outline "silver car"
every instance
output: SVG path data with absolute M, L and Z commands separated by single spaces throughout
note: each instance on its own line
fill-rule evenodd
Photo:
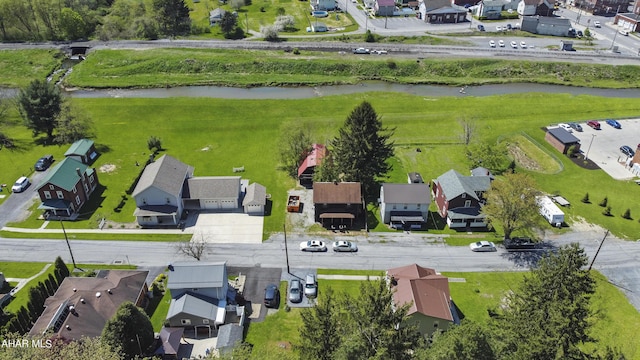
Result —
M 490 252 L 497 251 L 497 250 L 494 243 L 489 241 L 481 241 L 473 243 L 469 245 L 471 250 L 475 252 Z
M 342 241 L 337 241 L 333 242 L 332 247 L 333 251 L 336 252 L 357 252 L 358 250 L 357 246 L 355 243 L 348 241 L 340 240 Z
M 313 298 L 317 297 L 317 283 L 315 274 L 308 274 L 306 277 L 305 283 L 304 294 L 309 298 Z
M 300 247 L 299 245 L 301 251 L 318 252 L 323 252 L 327 251 L 327 248 L 324 242 L 319 240 L 311 240 L 304 242 L 300 243 Z
M 295 303 L 300 303 L 302 300 L 302 288 L 300 280 L 296 279 L 292 279 L 290 283 L 289 292 L 289 296 L 288 298 L 290 302 Z

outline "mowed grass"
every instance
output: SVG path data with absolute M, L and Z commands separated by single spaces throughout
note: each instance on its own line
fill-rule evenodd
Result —
M 0 262 L 0 272 L 2 272 L 6 278 L 28 278 L 36 274 L 42 270 L 47 263 L 35 262 Z
M 200 98 L 145 99 L 71 99 L 85 114 L 93 119 L 95 127 L 95 142 L 101 154 L 94 165 L 97 169 L 106 164 L 115 165 L 115 171 L 107 173 L 98 171 L 98 177 L 104 188 L 87 209 L 84 220 L 64 224 L 68 228 L 95 228 L 102 217 L 117 223 L 132 223 L 135 206 L 133 200 L 126 192 L 142 169 L 136 162 L 143 164 L 150 155 L 146 142 L 150 136 L 160 137 L 164 150 L 160 155 L 169 154 L 194 167 L 196 176 L 213 176 L 236 175 L 231 168 L 245 166 L 244 178 L 265 185 L 273 203 L 271 212 L 265 219 L 265 235 L 281 230 L 284 222 L 286 191 L 297 185 L 279 169 L 278 156 L 282 126 L 294 122 L 303 124 L 311 132 L 314 141 L 323 143 L 334 136 L 352 109 L 365 100 L 371 102 L 386 126 L 394 130 L 396 156 L 392 161 L 394 166 L 385 182 L 406 182 L 406 172 L 417 171 L 426 179 L 433 179 L 452 168 L 462 173 L 469 173 L 464 147 L 460 141 L 461 127 L 456 120 L 471 117 L 477 124 L 477 140 L 495 141 L 501 136 L 525 133 L 549 153 L 557 152 L 545 140 L 541 127 L 559 121 L 580 121 L 586 118 L 629 117 L 640 115 L 640 104 L 636 99 L 606 98 L 557 94 L 551 97 L 546 94 L 520 94 L 474 98 L 438 97 L 430 98 L 394 93 L 365 93 L 296 100 L 235 100 Z M 640 232 L 640 222 L 623 220 L 620 216 L 604 217 L 597 205 L 579 203 L 587 190 L 594 202 L 607 195 L 616 215 L 628 207 L 633 214 L 640 214 L 640 206 L 627 194 L 637 191 L 637 184 L 614 181 L 602 171 L 583 170 L 558 153 L 564 170 L 556 174 L 532 173 L 542 191 L 564 195 L 573 205 L 568 211 L 568 217 L 580 215 L 613 231 L 616 235 L 632 237 Z M 0 151 L 0 163 L 13 165 L 0 174 L 0 183 L 11 183 L 43 153 L 64 153 L 66 146 L 42 146 L 35 142 L 30 133 L 17 120 L 5 127 L 5 132 L 20 144 L 20 149 Z M 28 227 L 37 227 L 34 219 L 40 214 L 34 210 Z M 124 195 L 124 205 L 119 207 Z M 53 229 L 60 225 L 51 223 Z
M 44 79 L 55 70 L 61 66 L 64 58 L 64 54 L 57 50 L 42 50 L 33 49 L 29 50 L 0 50 L 0 69 L 3 69 L 0 73 L 0 87 L 22 88 L 29 84 L 32 79 Z
M 75 66 L 73 72 L 64 80 L 67 86 L 102 88 L 153 87 L 192 85 L 252 86 L 291 85 L 348 84 L 370 79 L 402 83 L 444 84 L 450 85 L 527 82 L 596 87 L 625 88 L 636 88 L 640 86 L 640 68 L 636 66 L 611 66 L 596 64 L 586 64 L 519 61 L 492 59 L 422 59 L 418 62 L 409 58 L 393 58 L 374 56 L 357 56 L 327 52 L 302 51 L 300 55 L 281 51 L 166 48 L 162 49 L 130 50 L 95 50 L 81 63 Z M 507 106 L 503 105 L 496 109 L 504 110 Z

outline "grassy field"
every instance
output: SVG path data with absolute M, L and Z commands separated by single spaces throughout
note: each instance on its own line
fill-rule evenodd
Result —
M 64 59 L 64 54 L 55 50 L 0 50 L 0 66 L 3 70 L 0 76 L 0 87 L 21 88 L 26 86 L 33 79 L 44 79 L 55 70 L 61 66 Z
M 545 142 L 540 127 L 560 121 L 630 117 L 640 115 L 640 103 L 635 99 L 603 98 L 588 96 L 533 94 L 457 98 L 453 97 L 427 98 L 395 93 L 365 93 L 297 100 L 234 100 L 199 98 L 149 99 L 72 99 L 95 123 L 96 143 L 101 154 L 94 165 L 98 170 L 98 177 L 104 188 L 85 210 L 87 214 L 83 220 L 64 224 L 68 228 L 96 228 L 101 217 L 116 223 L 132 223 L 135 205 L 132 198 L 125 193 L 141 170 L 135 163 L 142 163 L 150 156 L 145 142 L 151 135 L 161 138 L 165 152 L 195 167 L 195 175 L 234 175 L 232 167 L 245 166 L 243 177 L 265 185 L 273 201 L 273 209 L 265 222 L 265 234 L 280 230 L 284 221 L 284 202 L 287 190 L 296 186 L 294 181 L 278 170 L 278 152 L 281 126 L 291 122 L 300 122 L 310 130 L 315 141 L 323 142 L 334 136 L 350 111 L 363 100 L 370 101 L 382 119 L 384 125 L 395 128 L 395 164 L 387 182 L 405 182 L 407 172 L 418 171 L 426 179 L 432 179 L 452 168 L 464 173 L 469 171 L 457 119 L 472 118 L 478 125 L 477 138 L 491 141 L 524 133 L 536 142 L 542 151 L 557 155 L 563 170 L 555 175 L 530 171 L 543 191 L 561 194 L 574 204 L 568 211 L 568 217 L 580 215 L 589 221 L 604 226 L 618 235 L 632 237 L 640 232 L 640 222 L 623 220 L 620 216 L 604 217 L 596 204 L 583 204 L 579 201 L 588 190 L 593 200 L 608 196 L 616 215 L 630 207 L 632 214 L 640 214 L 640 206 L 627 194 L 637 191 L 637 184 L 613 180 L 601 170 L 585 170 L 575 165 Z M 10 183 L 25 172 L 42 153 L 54 153 L 59 159 L 66 146 L 40 146 L 12 113 L 5 132 L 20 144 L 20 148 L 0 150 L 0 163 L 14 164 L 0 174 L 0 183 Z M 28 227 L 38 227 L 36 210 L 27 222 Z M 101 172 L 100 167 L 107 164 L 116 165 L 113 172 Z M 118 206 L 124 195 L 125 201 L 123 208 Z M 60 224 L 49 224 L 54 229 Z
M 8 278 L 28 278 L 36 274 L 42 270 L 47 263 L 35 262 L 0 262 L 0 271 Z
M 356 83 L 365 79 L 383 80 L 401 83 L 422 83 L 455 85 L 468 84 L 530 82 L 594 87 L 633 88 L 640 86 L 640 68 L 636 66 L 610 66 L 595 64 L 582 64 L 499 60 L 494 59 L 423 59 L 418 62 L 414 59 L 396 58 L 304 51 L 299 55 L 282 51 L 199 49 L 152 49 L 146 50 L 102 50 L 92 52 L 85 61 L 75 66 L 73 71 L 65 81 L 66 86 L 102 88 L 155 87 L 190 85 L 256 86 L 281 85 L 304 85 Z

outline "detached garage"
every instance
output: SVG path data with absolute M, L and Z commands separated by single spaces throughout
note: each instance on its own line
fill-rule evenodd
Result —
M 545 140 L 553 146 L 559 151 L 566 155 L 570 146 L 576 146 L 575 151 L 578 152 L 580 148 L 580 140 L 576 137 L 566 130 L 562 128 L 549 128 L 545 136 Z
M 234 210 L 239 208 L 239 201 L 241 189 L 240 176 L 221 176 L 219 177 L 195 177 L 187 179 L 184 184 L 183 197 L 185 208 L 199 210 Z

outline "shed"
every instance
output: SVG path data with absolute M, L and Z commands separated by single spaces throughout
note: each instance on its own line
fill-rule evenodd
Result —
M 83 163 L 88 165 L 92 163 L 97 158 L 98 154 L 93 141 L 88 139 L 80 139 L 72 144 L 69 148 L 65 153 L 65 157 L 69 157 L 77 160 Z
M 251 183 L 247 188 L 242 204 L 245 213 L 253 215 L 263 215 L 265 210 L 266 200 L 266 188 L 262 185 L 258 183 Z
M 319 22 L 315 22 L 311 27 L 312 32 L 327 32 L 328 30 L 328 28 L 326 24 Z
M 177 359 L 178 355 L 179 349 L 184 332 L 184 328 L 180 327 L 176 327 L 170 328 L 163 327 L 159 335 L 159 339 L 161 343 L 154 353 L 154 355 L 161 356 L 163 360 L 173 359 Z
M 562 128 L 549 128 L 545 136 L 545 140 L 557 149 L 564 154 L 567 154 L 569 147 L 574 146 L 576 147 L 575 152 L 579 151 L 580 147 L 580 140 L 566 130 Z
M 216 349 L 218 349 L 221 355 L 231 352 L 234 347 L 243 340 L 243 327 L 237 324 L 226 324 L 219 328 L 217 340 L 216 345 Z

